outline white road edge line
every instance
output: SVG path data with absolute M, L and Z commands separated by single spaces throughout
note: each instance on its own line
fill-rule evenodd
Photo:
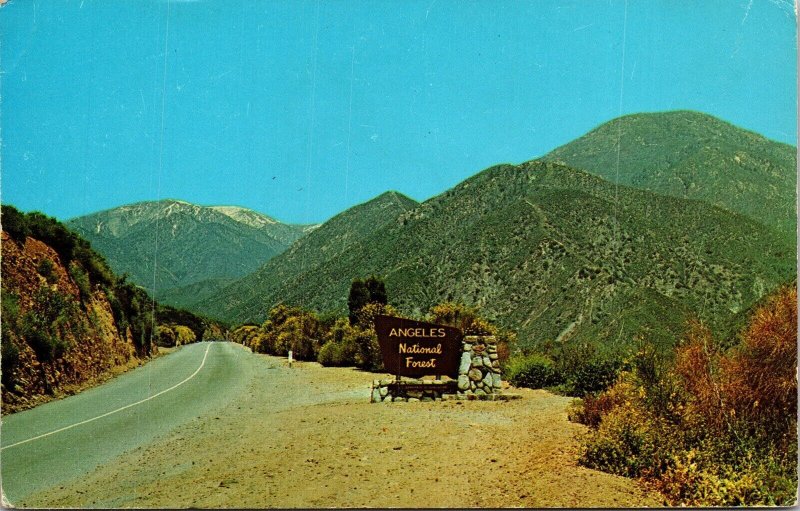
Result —
M 175 389 L 195 377 L 204 366 L 211 344 L 209 344 L 206 350 L 202 361 L 199 367 L 187 378 L 169 388 L 161 391 L 149 397 L 95 417 L 46 433 L 21 441 L 5 446 L 1 447 L 0 451 L 40 439 L 81 425 L 86 424 L 111 415 L 146 402 Z

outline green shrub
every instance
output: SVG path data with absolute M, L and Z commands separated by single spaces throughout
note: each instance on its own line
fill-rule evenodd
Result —
M 127 282 L 124 278 L 114 283 L 111 295 L 109 296 L 115 320 L 119 329 L 123 332 L 127 326 L 130 330 L 136 351 L 139 356 L 148 356 L 151 352 L 153 344 L 153 327 L 156 320 L 153 313 L 153 302 L 144 289 Z
M 574 395 L 579 396 L 583 396 L 587 394 L 599 392 L 607 389 L 614 383 L 620 371 L 622 363 L 618 360 L 609 358 L 600 358 L 598 357 L 587 360 L 575 368 L 574 373 L 567 376 L 571 384 Z
M 325 342 L 319 352 L 318 361 L 322 364 L 328 366 L 355 366 L 358 352 L 358 346 L 356 342 L 356 336 L 359 331 L 358 327 L 351 326 L 348 318 L 338 318 L 330 327 L 327 331 L 324 338 Z
M 335 342 L 331 341 L 327 341 L 321 348 L 318 355 L 318 362 L 324 366 L 338 366 L 343 365 L 342 363 L 341 346 Z
M 37 267 L 37 272 L 43 277 L 44 277 L 48 284 L 53 284 L 58 281 L 58 276 L 54 270 L 54 263 L 49 259 L 42 259 Z
M 69 348 L 69 344 L 66 339 L 68 332 L 72 332 L 77 337 L 83 334 L 81 322 L 77 319 L 78 309 L 77 304 L 68 297 L 43 286 L 34 294 L 32 308 L 23 315 L 20 322 L 20 332 L 22 337 L 31 347 L 41 361 L 50 361 L 63 355 Z
M 310 337 L 310 336 L 302 334 L 302 330 L 301 333 L 293 337 L 289 345 L 292 351 L 293 357 L 298 360 L 316 360 L 319 349 L 319 341 Z
M 24 243 L 26 238 L 30 233 L 25 217 L 25 215 L 12 206 L 2 204 L 0 221 L 2 224 L 2 229 L 9 234 L 11 238 L 21 244 Z
M 78 261 L 88 274 L 92 281 L 96 284 L 109 285 L 113 285 L 116 280 L 116 278 L 103 256 L 91 249 L 89 242 L 81 238 L 76 236 L 75 247 L 73 251 L 73 258 Z
M 375 317 L 381 314 L 393 316 L 398 314 L 394 307 L 376 302 L 370 302 L 356 312 L 356 321 L 346 339 L 352 339 L 353 357 L 356 366 L 368 371 L 378 371 L 383 370 L 383 364 L 374 324 Z
M 91 299 L 91 284 L 87 273 L 78 265 L 73 263 L 71 264 L 69 269 L 71 277 L 78 287 L 82 299 L 87 300 Z
M 620 354 L 602 352 L 596 343 L 584 342 L 570 342 L 560 343 L 546 342 L 541 345 L 540 350 L 548 355 L 554 363 L 556 371 L 561 375 L 562 384 L 557 387 L 556 391 L 571 396 L 582 397 L 590 393 L 596 393 L 604 390 L 612 385 L 615 381 L 619 372 L 625 368 Z
M 73 260 L 75 247 L 79 238 L 62 224 L 55 219 L 38 212 L 24 214 L 24 219 L 30 234 L 28 235 L 45 243 L 54 249 L 58 254 L 61 260 L 62 264 L 67 265 Z
M 434 323 L 448 325 L 458 328 L 466 335 L 494 335 L 496 332 L 496 328 L 483 319 L 479 317 L 477 309 L 455 302 L 442 302 L 430 308 L 428 315 L 428 319 Z
M 108 300 L 112 312 L 112 316 L 119 332 L 123 336 L 125 335 L 125 331 L 129 325 L 124 309 L 114 289 L 104 286 L 103 289 Z
M 139 355 L 148 356 L 151 352 L 153 342 L 153 328 L 154 324 L 152 312 L 148 311 L 137 317 L 130 325 L 133 338 L 134 347 Z
M 55 336 L 45 330 L 40 329 L 34 326 L 35 322 L 27 313 L 23 320 L 23 335 L 25 339 L 34 351 L 38 359 L 42 362 L 47 362 L 55 359 L 63 355 L 66 351 L 67 347 L 67 343 Z
M 666 467 L 665 462 L 669 458 L 671 445 L 668 439 L 669 435 L 654 417 L 632 406 L 624 405 L 613 409 L 603 417 L 598 429 L 586 447 L 580 462 L 589 467 L 628 477 L 639 477 L 646 474 L 661 473 Z
M 183 325 L 176 325 L 172 328 L 175 334 L 175 344 L 178 346 L 193 343 L 197 341 L 197 337 L 193 331 L 189 328 Z
M 9 390 L 13 387 L 15 381 L 14 376 L 14 372 L 19 362 L 19 349 L 10 337 L 4 335 L 0 346 L 1 380 L 3 385 Z
M 374 302 L 370 302 L 356 312 L 356 322 L 352 325 L 357 328 L 373 331 L 374 329 L 374 321 L 376 316 L 380 315 L 397 316 L 397 311 L 393 306 Z
M 47 326 L 37 314 L 33 312 L 28 312 L 23 316 L 22 321 L 21 334 L 23 338 L 33 350 L 39 360 L 43 362 L 47 362 L 60 357 L 66 352 L 69 347 L 68 342 L 56 334 L 52 326 Z
M 358 312 L 367 305 L 372 303 L 382 305 L 386 305 L 388 300 L 385 283 L 373 275 L 364 281 L 357 279 L 352 281 L 348 298 L 349 321 L 353 326 L 358 320 Z
M 506 375 L 507 380 L 517 387 L 540 388 L 556 385 L 562 382 L 561 378 L 550 359 L 540 354 L 531 354 L 526 356 L 516 357 L 512 357 L 509 361 L 507 368 Z
M 588 360 L 594 359 L 597 355 L 598 348 L 593 343 L 575 342 L 556 343 L 548 342 L 543 346 L 542 352 L 548 355 L 550 359 L 554 361 L 557 370 L 563 375 L 565 380 L 575 379 L 571 377 L 578 372 Z
M 0 302 L 2 313 L 0 316 L 2 327 L 2 338 L 4 338 L 12 332 L 18 330 L 19 314 L 19 297 L 15 294 L 2 289 L 0 296 Z
M 172 347 L 176 346 L 177 340 L 177 336 L 175 330 L 171 327 L 167 325 L 158 325 L 155 336 L 155 341 L 158 346 L 165 347 Z
M 373 330 L 359 330 L 354 337 L 354 343 L 357 348 L 357 353 L 355 357 L 355 361 L 357 366 L 368 371 L 378 371 L 383 370 L 383 364 L 379 346 L 377 336 Z
M 0 298 L 2 309 L 0 316 L 0 325 L 2 325 L 2 332 L 0 336 L 0 360 L 3 385 L 8 389 L 14 385 L 14 372 L 19 362 L 19 350 L 12 338 L 17 338 L 16 334 L 19 330 L 19 311 L 18 296 L 3 289 Z

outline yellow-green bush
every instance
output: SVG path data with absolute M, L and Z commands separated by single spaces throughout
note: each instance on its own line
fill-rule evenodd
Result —
M 293 358 L 300 360 L 315 360 L 321 346 L 322 333 L 319 320 L 314 313 L 295 307 L 289 307 L 281 304 L 270 310 L 269 317 L 261 326 L 245 325 L 236 329 L 232 335 L 232 339 L 249 347 L 255 352 L 281 356 L 286 356 L 290 349 L 293 353 Z
M 458 328 L 468 335 L 493 335 L 496 331 L 493 325 L 480 318 L 476 309 L 459 303 L 449 302 L 445 302 L 432 306 L 427 318 L 434 323 L 449 325 Z
M 358 327 L 352 326 L 347 318 L 338 318 L 325 335 L 325 343 L 320 350 L 317 361 L 326 366 L 352 366 L 356 365 L 356 356 L 358 352 L 358 346 L 356 343 L 356 335 L 358 331 Z
M 509 361 L 505 373 L 506 379 L 514 385 L 518 387 L 525 387 L 537 389 L 555 385 L 562 383 L 561 377 L 556 370 L 552 361 L 543 355 L 534 353 L 529 355 L 524 356 L 512 357 Z
M 792 477 L 786 469 L 776 465 L 777 460 L 785 456 L 749 450 L 736 462 L 715 459 L 715 453 L 724 446 L 705 445 L 678 452 L 672 456 L 670 466 L 656 479 L 652 479 L 653 486 L 666 496 L 671 503 L 689 506 L 743 506 L 766 505 L 793 505 L 796 489 L 796 479 Z M 721 443 L 717 440 L 706 443 Z M 791 464 L 795 464 L 796 456 Z
M 623 373 L 620 378 L 619 382 L 606 391 L 598 395 L 592 394 L 587 394 L 581 399 L 576 399 L 572 401 L 568 409 L 568 417 L 570 421 L 584 424 L 596 429 L 600 424 L 604 416 L 608 414 L 611 410 L 622 405 L 629 400 L 628 396 L 631 392 L 630 373 Z
M 156 330 L 156 345 L 164 347 L 174 347 L 176 344 L 176 334 L 173 328 L 167 325 L 159 325 Z
M 175 325 L 173 328 L 175 332 L 176 340 L 176 346 L 192 343 L 196 341 L 196 336 L 194 332 L 189 328 L 185 326 L 181 325 Z
M 156 332 L 156 342 L 159 346 L 170 347 L 179 346 L 196 342 L 197 338 L 195 333 L 189 328 L 183 325 L 158 325 Z
M 254 345 L 259 332 L 259 327 L 255 325 L 244 325 L 235 329 L 231 334 L 231 341 L 242 344 L 250 348 L 251 350 L 256 351 Z
M 665 469 L 669 454 L 667 439 L 676 436 L 676 432 L 661 420 L 629 402 L 625 402 L 620 406 L 612 408 L 603 418 L 597 430 L 583 452 L 581 460 L 585 465 L 616 474 L 631 477 L 660 473 Z

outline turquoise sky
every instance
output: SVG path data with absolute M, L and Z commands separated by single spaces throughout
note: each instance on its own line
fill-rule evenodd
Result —
M 503 162 L 520 162 L 539 156 L 619 114 L 678 109 L 701 110 L 780 141 L 796 144 L 796 28 L 792 3 L 783 0 L 703 1 L 377 1 L 224 0 L 174 1 L 58 1 L 12 0 L 0 9 L 0 66 L 2 70 L 2 201 L 27 211 L 36 209 L 63 219 L 136 201 L 174 197 L 202 204 L 233 204 L 253 208 L 289 222 L 317 222 L 392 188 L 422 201 L 447 189 L 487 166 Z

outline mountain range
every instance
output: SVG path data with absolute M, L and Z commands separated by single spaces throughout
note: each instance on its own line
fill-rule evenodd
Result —
M 282 252 L 293 242 L 315 226 L 285 224 L 263 214 L 244 208 L 233 206 L 201 206 L 178 200 L 169 199 L 127 205 L 73 219 L 66 224 L 90 242 L 92 246 L 106 257 L 112 269 L 118 273 L 127 273 L 132 281 L 149 289 L 155 288 L 155 296 L 161 302 L 184 307 L 189 306 L 196 300 L 213 293 L 236 279 L 254 271 L 269 259 Z
M 585 173 L 555 164 L 536 161 L 518 166 L 501 166 L 486 170 L 441 196 L 376 223 L 363 223 L 368 228 L 337 237 L 336 245 L 327 244 L 327 224 L 296 243 L 290 251 L 267 262 L 258 272 L 237 282 L 198 306 L 203 312 L 237 322 L 262 321 L 270 307 L 278 302 L 343 313 L 351 279 L 376 274 L 385 280 L 390 299 L 402 311 L 417 315 L 445 299 L 479 307 L 485 316 L 519 332 L 522 343 L 569 338 L 626 338 L 647 333 L 665 342 L 676 338 L 693 315 L 714 324 L 721 324 L 733 314 L 743 310 L 794 273 L 794 250 L 790 241 L 746 217 L 699 202 L 660 196 L 649 192 L 616 186 Z M 390 213 L 387 195 L 359 207 L 361 214 Z
M 642 337 L 662 345 L 674 343 L 683 334 L 690 319 L 697 319 L 721 331 L 730 331 L 738 317 L 777 285 L 796 278 L 796 152 L 793 146 L 774 142 L 703 113 L 682 111 L 628 115 L 604 124 L 539 159 L 516 165 L 498 165 L 485 170 L 422 204 L 394 191 L 344 211 L 313 230 L 295 225 L 281 247 L 258 262 L 246 245 L 251 239 L 213 223 L 210 229 L 196 224 L 213 212 L 241 225 L 244 212 L 211 208 L 182 223 L 161 212 L 158 217 L 161 248 L 159 258 L 179 268 L 159 277 L 174 293 L 173 303 L 188 295 L 191 309 L 232 323 L 263 322 L 271 306 L 282 303 L 343 315 L 351 280 L 376 275 L 385 280 L 390 301 L 403 313 L 419 316 L 437 302 L 455 301 L 479 308 L 483 316 L 517 332 L 522 347 L 544 342 L 598 342 L 612 348 Z M 81 232 L 115 265 L 117 253 L 128 249 L 120 240 L 132 238 L 145 254 L 153 254 L 153 228 L 139 230 L 133 220 L 87 219 Z M 223 250 L 241 271 L 236 275 L 201 271 L 185 254 L 215 260 L 221 256 L 207 256 L 208 247 Z M 152 264 L 142 266 L 136 278 L 152 278 Z M 216 234 L 191 237 L 181 231 L 207 232 Z M 192 278 L 183 278 L 186 265 L 195 271 Z M 275 224 L 260 222 L 263 230 Z
M 419 315 L 438 302 L 450 300 L 478 307 L 486 317 L 518 332 L 522 346 L 548 341 L 602 340 L 607 345 L 644 336 L 658 343 L 673 343 L 685 330 L 688 320 L 694 317 L 721 330 L 776 285 L 793 279 L 796 271 L 793 224 L 795 168 L 793 147 L 766 140 L 707 115 L 690 112 L 633 115 L 612 121 L 543 158 L 518 165 L 500 165 L 486 170 L 420 205 L 394 191 L 346 211 L 299 240 L 290 249 L 196 306 L 204 313 L 238 323 L 263 321 L 270 307 L 280 302 L 325 311 L 345 312 L 350 281 L 374 274 L 385 279 L 391 302 L 404 313 Z M 681 175 L 683 190 L 661 184 L 674 174 Z M 613 133 L 623 133 L 618 166 Z M 731 170 L 739 158 L 749 166 Z M 727 195 L 717 191 L 739 189 L 740 193 Z M 639 154 L 631 144 L 649 148 Z M 703 155 L 715 155 L 703 163 Z

